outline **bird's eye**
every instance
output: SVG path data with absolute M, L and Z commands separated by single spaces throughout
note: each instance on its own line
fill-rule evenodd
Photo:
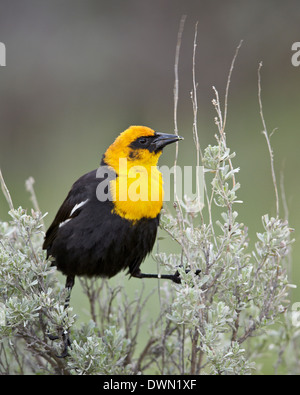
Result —
M 141 138 L 140 137 L 139 142 L 141 145 L 146 145 L 148 141 L 146 138 Z
M 134 149 L 148 149 L 149 146 L 151 142 L 151 139 L 149 137 L 145 136 L 141 136 L 131 143 L 130 147 Z

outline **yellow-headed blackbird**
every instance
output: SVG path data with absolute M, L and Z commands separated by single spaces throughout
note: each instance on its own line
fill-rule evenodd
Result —
M 66 286 L 71 291 L 74 284 L 75 276 L 97 276 L 110 278 L 126 268 L 131 276 L 139 278 L 157 278 L 158 275 L 141 273 L 139 268 L 146 255 L 151 252 L 155 242 L 163 200 L 162 176 L 156 166 L 163 149 L 166 145 L 182 139 L 178 135 L 158 133 L 147 127 L 141 126 L 131 126 L 121 134 L 107 150 L 103 156 L 100 168 L 84 175 L 75 182 L 53 221 L 46 234 L 43 247 L 54 259 L 54 265 L 67 276 Z M 180 282 L 178 272 L 173 275 L 161 275 L 160 277 Z

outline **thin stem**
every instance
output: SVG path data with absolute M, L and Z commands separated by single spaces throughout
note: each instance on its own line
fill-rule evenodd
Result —
M 228 77 L 227 82 L 225 95 L 224 110 L 224 119 L 223 123 L 222 132 L 224 132 L 226 124 L 227 118 L 228 104 L 229 88 L 230 86 L 232 73 L 234 68 L 235 62 L 237 58 L 238 54 L 243 42 L 243 40 L 241 40 L 237 48 L 236 49 L 235 54 L 232 61 Z
M 2 174 L 1 169 L 0 170 L 0 180 L 1 188 L 6 199 L 10 208 L 10 210 L 13 210 L 14 208 L 12 200 L 8 189 L 6 185 Z
M 174 71 L 175 76 L 174 91 L 174 132 L 177 136 L 178 134 L 178 126 L 177 115 L 178 110 L 179 88 L 179 61 L 181 45 L 182 37 L 184 29 L 184 27 L 186 19 L 186 15 L 183 15 L 180 21 L 179 29 L 177 39 L 175 58 Z M 176 146 L 178 149 L 178 144 Z
M 26 181 L 25 183 L 26 189 L 30 194 L 31 196 L 31 200 L 33 204 L 34 209 L 38 212 L 41 212 L 36 196 L 33 185 L 34 185 L 35 181 L 33 177 L 29 177 Z M 43 226 L 43 230 L 45 231 L 45 224 L 43 218 L 41 218 L 41 222 Z
M 186 19 L 186 15 L 183 15 L 180 21 L 179 29 L 177 39 L 174 68 L 175 79 L 174 86 L 174 133 L 178 136 L 178 118 L 177 120 L 179 93 L 179 61 L 180 53 L 182 38 L 183 33 Z M 178 150 L 178 141 L 176 144 L 176 148 L 174 164 L 174 193 L 177 204 L 178 209 L 180 213 L 181 219 L 182 220 L 178 223 L 184 227 L 183 215 L 181 206 L 177 192 L 177 172 Z
M 201 148 L 199 140 L 198 129 L 198 103 L 197 92 L 196 69 L 196 51 L 197 47 L 198 25 L 198 21 L 195 26 L 194 41 L 193 48 L 192 71 L 193 89 L 191 93 L 191 97 L 193 106 L 193 135 L 196 148 L 196 184 L 197 196 L 199 207 L 199 211 L 201 218 L 203 224 L 204 221 L 202 212 L 200 188 L 200 176 L 199 172 L 200 168 L 200 157 L 203 162 L 203 157 Z
M 278 219 L 279 217 L 279 197 L 277 185 L 276 176 L 274 166 L 274 156 L 270 141 L 270 137 L 271 137 L 274 131 L 269 135 L 267 129 L 264 117 L 263 110 L 261 94 L 262 89 L 261 88 L 261 74 L 262 62 L 259 63 L 258 72 L 258 99 L 259 103 L 261 120 L 263 125 L 264 130 L 262 132 L 265 137 L 267 144 L 269 152 L 271 165 L 271 170 L 274 189 L 275 193 L 276 207 L 276 213 Z

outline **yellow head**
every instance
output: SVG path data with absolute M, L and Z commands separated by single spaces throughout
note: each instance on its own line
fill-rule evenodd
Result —
M 156 167 L 163 148 L 167 145 L 182 139 L 181 137 L 175 135 L 158 133 L 148 127 L 142 126 L 131 126 L 121 134 L 107 150 L 104 155 L 103 162 L 114 170 L 117 175 L 116 179 L 110 182 L 110 191 L 113 198 L 114 208 L 113 212 L 125 218 L 134 222 L 144 218 L 155 218 L 160 213 L 163 202 L 163 197 L 162 176 Z

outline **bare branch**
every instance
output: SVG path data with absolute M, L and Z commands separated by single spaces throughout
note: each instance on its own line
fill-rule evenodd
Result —
M 25 184 L 26 190 L 30 193 L 31 197 L 31 200 L 33 204 L 34 210 L 38 212 L 41 212 L 34 189 L 33 184 L 34 186 L 35 181 L 33 177 L 29 177 L 26 181 Z M 41 222 L 43 226 L 43 230 L 45 231 L 45 224 L 43 218 L 41 218 Z
M 2 174 L 1 169 L 0 170 L 0 180 L 1 188 L 6 199 L 10 208 L 10 210 L 13 210 L 14 208 L 12 200 L 8 189 L 6 185 Z
M 236 60 L 240 49 L 243 43 L 243 40 L 241 40 L 237 48 L 236 49 L 235 54 L 232 61 L 228 77 L 227 82 L 225 95 L 224 112 L 223 132 L 224 132 L 226 124 L 227 118 L 228 103 L 229 89 L 231 81 L 231 78 L 235 63 Z
M 275 193 L 276 207 L 276 211 L 277 219 L 279 216 L 279 198 L 277 184 L 275 171 L 274 166 L 274 156 L 270 141 L 270 139 L 274 131 L 269 135 L 267 129 L 265 121 L 263 112 L 263 108 L 261 94 L 262 89 L 261 88 L 261 74 L 262 62 L 259 63 L 258 72 L 258 99 L 259 103 L 261 120 L 263 125 L 263 132 L 262 132 L 265 137 L 267 144 L 269 152 L 271 165 L 271 170 L 274 189 Z

